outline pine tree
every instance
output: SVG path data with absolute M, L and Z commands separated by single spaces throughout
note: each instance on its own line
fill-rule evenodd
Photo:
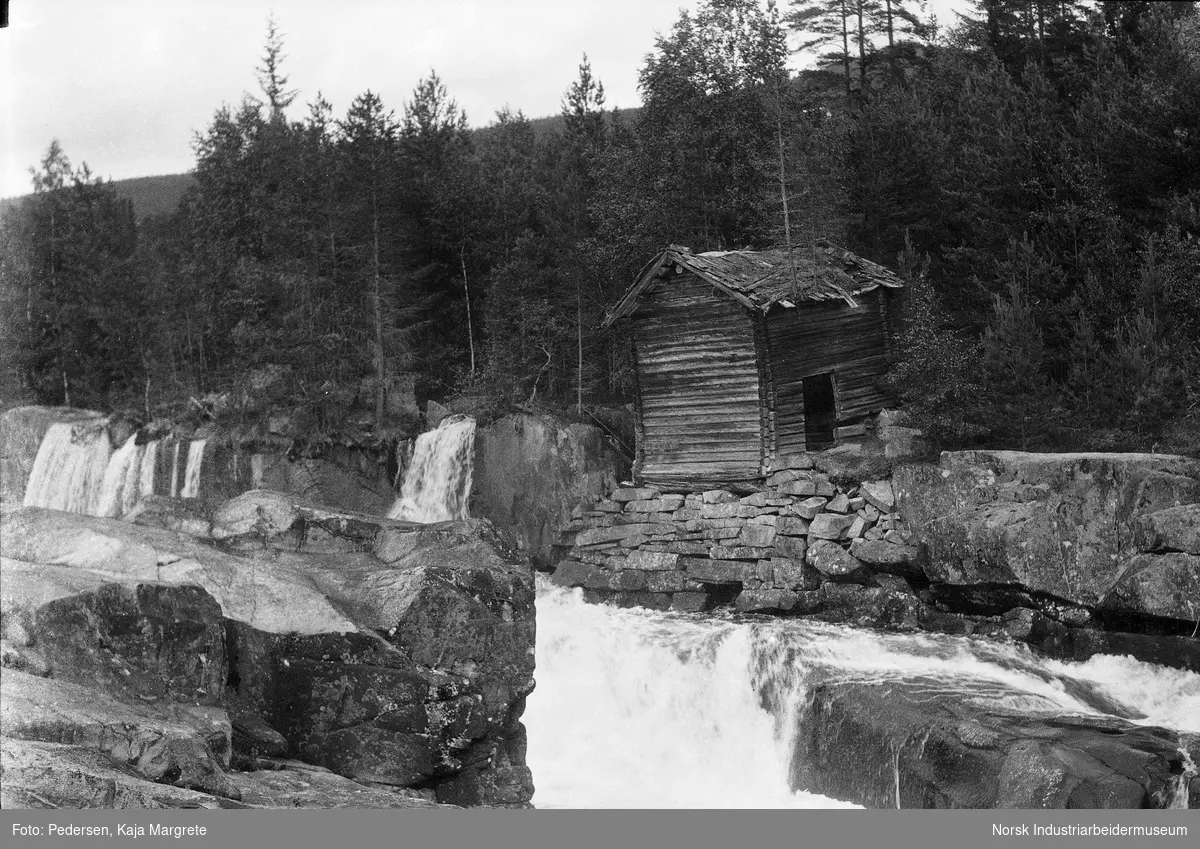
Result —
M 261 89 L 266 96 L 271 120 L 282 120 L 284 111 L 294 100 L 298 92 L 287 88 L 289 79 L 281 70 L 283 59 L 287 57 L 283 52 L 283 36 L 273 12 L 268 16 L 266 44 L 261 66 L 255 70 Z
M 342 178 L 347 218 L 354 221 L 361 240 L 352 246 L 356 251 L 356 274 L 363 281 L 371 316 L 371 346 L 374 371 L 374 401 L 376 429 L 385 427 L 386 390 L 388 383 L 390 354 L 403 340 L 401 329 L 393 324 L 395 317 L 392 295 L 396 280 L 389 272 L 385 206 L 393 191 L 390 182 L 393 178 L 397 153 L 398 126 L 392 113 L 386 110 L 379 96 L 369 90 L 355 98 L 339 127 L 344 167 Z M 406 357 L 398 351 L 400 363 L 406 361 Z

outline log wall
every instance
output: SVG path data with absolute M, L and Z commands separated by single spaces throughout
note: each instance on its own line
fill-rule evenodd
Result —
M 752 320 L 746 309 L 687 272 L 670 276 L 647 294 L 647 300 L 633 316 L 642 432 L 638 450 L 642 480 L 652 483 L 666 479 L 745 480 L 762 474 L 762 415 L 760 409 L 759 373 Z
M 777 455 L 805 450 L 803 377 L 825 373 L 833 373 L 838 424 L 850 421 L 888 406 L 892 401 L 881 383 L 888 366 L 885 295 L 880 289 L 858 297 L 858 307 L 854 308 L 843 302 L 805 304 L 797 309 L 775 309 L 765 318 L 775 412 L 774 449 Z

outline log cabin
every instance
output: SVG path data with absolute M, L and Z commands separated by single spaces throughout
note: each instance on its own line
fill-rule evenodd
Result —
M 894 403 L 882 382 L 892 353 L 893 297 L 903 282 L 892 272 L 821 239 L 808 249 L 692 253 L 689 249 L 672 245 L 653 261 L 603 320 L 606 327 L 621 319 L 631 320 L 637 385 L 635 479 L 646 484 L 691 488 L 762 479 L 776 456 L 826 449 L 861 432 L 867 417 Z

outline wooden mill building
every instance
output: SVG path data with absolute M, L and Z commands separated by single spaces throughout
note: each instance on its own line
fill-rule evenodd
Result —
M 605 326 L 624 318 L 632 320 L 638 394 L 636 479 L 655 484 L 700 484 L 761 479 L 774 456 L 830 447 L 856 423 L 893 402 L 882 384 L 891 352 L 892 296 L 903 284 L 893 272 L 821 240 L 812 249 L 740 251 L 698 253 L 673 245 L 652 262 L 605 318 Z

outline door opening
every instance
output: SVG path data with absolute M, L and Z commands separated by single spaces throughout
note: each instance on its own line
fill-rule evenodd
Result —
M 828 449 L 834 445 L 834 433 L 836 422 L 836 404 L 832 372 L 803 377 L 803 398 L 804 404 L 806 449 L 812 451 Z

